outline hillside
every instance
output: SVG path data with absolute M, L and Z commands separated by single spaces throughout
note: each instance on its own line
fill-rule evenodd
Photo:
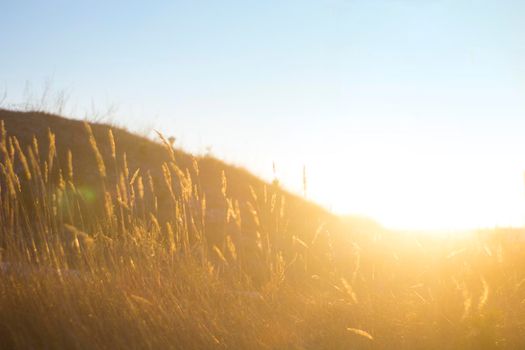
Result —
M 90 147 L 83 121 L 70 119 L 55 115 L 39 112 L 23 112 L 4 110 L 0 110 L 0 119 L 4 122 L 7 135 L 17 138 L 23 151 L 33 143 L 33 136 L 37 139 L 41 155 L 45 157 L 49 146 L 48 130 L 55 135 L 58 165 L 64 170 L 67 162 L 67 151 L 70 150 L 73 156 L 73 164 L 75 171 L 75 180 L 82 184 L 93 185 L 98 177 L 97 164 L 96 159 Z M 113 132 L 117 154 L 117 161 L 122 162 L 124 152 L 127 157 L 127 165 L 131 174 L 138 170 L 143 174 L 150 172 L 157 179 L 162 172 L 161 165 L 169 160 L 169 154 L 163 145 L 159 142 L 154 142 L 146 138 L 133 134 L 121 128 L 99 123 L 90 123 L 95 138 L 101 154 L 106 164 L 112 164 L 110 142 L 108 136 L 109 129 Z M 258 191 L 268 184 L 245 170 L 225 163 L 215 158 L 207 156 L 194 156 L 179 149 L 173 148 L 177 164 L 182 169 L 193 170 L 193 162 L 197 161 L 200 172 L 198 179 L 200 185 L 211 203 L 216 203 L 221 191 L 221 173 L 225 173 L 228 183 L 227 194 L 243 203 L 250 199 L 250 186 Z M 280 190 L 294 206 L 298 205 L 311 216 L 327 217 L 332 216 L 320 207 L 305 201 L 297 196 Z M 112 182 L 117 182 L 115 168 L 107 165 L 107 177 Z
M 33 144 L 33 136 L 37 139 L 41 157 L 46 160 L 49 144 L 49 131 L 55 135 L 57 165 L 65 172 L 67 161 L 67 150 L 71 151 L 73 157 L 74 181 L 84 186 L 96 186 L 98 179 L 97 160 L 91 149 L 83 121 L 70 119 L 41 112 L 24 112 L 0 110 L 0 119 L 4 124 L 8 136 L 16 137 L 24 151 Z M 162 164 L 170 159 L 169 153 L 161 142 L 156 142 L 111 125 L 96 123 L 89 123 L 106 166 L 107 178 L 111 184 L 118 181 L 115 167 L 112 167 L 111 148 L 108 132 L 112 131 L 116 147 L 117 162 L 121 164 L 125 152 L 129 174 L 133 174 L 138 170 L 140 174 L 150 173 L 160 186 L 162 182 L 157 180 L 162 176 Z M 222 185 L 221 181 L 223 171 L 227 180 L 227 194 L 243 204 L 252 198 L 250 186 L 257 192 L 263 191 L 264 187 L 274 187 L 241 168 L 230 165 L 210 156 L 195 156 L 173 148 L 177 165 L 184 171 L 189 170 L 193 175 L 194 162 L 198 163 L 199 173 L 196 180 L 205 194 L 212 213 L 221 209 L 224 205 L 221 196 Z M 303 220 L 315 219 L 333 219 L 333 216 L 320 207 L 286 191 L 278 189 L 292 208 L 303 212 Z M 161 206 L 165 198 L 158 198 Z M 19 166 L 17 172 L 23 171 Z
M 230 165 L 210 156 L 195 156 L 162 143 L 160 136 L 158 142 L 133 134 L 121 128 L 99 123 L 89 123 L 99 153 L 102 159 L 105 173 L 102 180 L 97 158 L 84 122 L 41 112 L 18 112 L 0 109 L 0 119 L 4 124 L 7 137 L 17 140 L 22 151 L 37 153 L 40 159 L 37 164 L 45 169 L 51 164 L 48 187 L 57 187 L 62 178 L 66 180 L 69 166 L 73 168 L 71 182 L 75 184 L 75 192 L 81 199 L 81 209 L 75 216 L 62 221 L 78 226 L 82 221 L 81 229 L 94 234 L 98 231 L 110 236 L 122 230 L 124 219 L 110 227 L 93 227 L 92 223 L 98 220 L 84 220 L 83 217 L 103 217 L 105 208 L 104 192 L 111 193 L 114 210 L 126 210 L 128 225 L 136 218 L 141 216 L 148 222 L 147 212 L 151 212 L 164 230 L 165 224 L 177 220 L 174 202 L 182 198 L 184 183 L 190 183 L 192 198 L 188 199 L 187 208 L 197 221 L 204 220 L 201 231 L 205 235 L 209 247 L 225 245 L 225 236 L 230 236 L 234 242 L 255 254 L 255 241 L 260 240 L 261 230 L 271 237 L 272 243 L 288 254 L 292 254 L 291 245 L 306 244 L 316 239 L 320 254 L 328 249 L 329 240 L 339 237 L 334 250 L 342 250 L 346 245 L 345 241 L 352 226 L 318 206 L 282 189 L 278 185 L 266 183 L 244 169 Z M 132 210 L 122 202 L 127 193 L 122 182 L 132 183 L 136 191 L 137 178 L 143 183 L 144 198 L 142 211 Z M 166 183 L 166 170 L 162 166 L 171 162 L 173 175 L 172 183 L 174 195 Z M 14 172 L 23 180 L 24 166 L 14 155 Z M 260 222 L 271 222 L 270 226 L 258 227 Z M 205 213 L 200 212 L 203 198 L 205 202 Z M 32 202 L 32 194 L 25 194 L 28 201 Z M 256 210 L 260 217 L 254 219 L 253 214 Z M 73 161 L 69 165 L 69 151 Z M 114 142 L 109 136 L 110 129 Z

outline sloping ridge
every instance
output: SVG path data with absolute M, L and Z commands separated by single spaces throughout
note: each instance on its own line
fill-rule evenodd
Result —
M 177 165 L 182 169 L 191 169 L 196 160 L 199 168 L 198 182 L 206 196 L 209 210 L 221 210 L 224 205 L 224 199 L 221 199 L 222 176 L 223 172 L 227 180 L 227 195 L 243 204 L 251 199 L 251 188 L 260 193 L 269 187 L 279 192 L 286 199 L 287 217 L 290 224 L 296 230 L 309 229 L 320 224 L 337 221 L 336 217 L 317 205 L 273 185 L 266 183 L 244 169 L 227 164 L 215 158 L 207 156 L 194 156 L 178 149 L 174 149 Z M 0 110 L 0 120 L 4 123 L 7 135 L 16 137 L 24 151 L 31 146 L 34 136 L 38 141 L 39 153 L 45 157 L 49 144 L 49 132 L 54 133 L 57 152 L 57 160 L 59 167 L 65 169 L 67 162 L 67 153 L 69 149 L 73 157 L 74 178 L 76 183 L 88 185 L 94 183 L 99 177 L 96 158 L 90 144 L 83 121 L 64 118 L 60 116 L 41 112 L 25 112 L 5 110 Z M 108 180 L 115 176 L 116 170 L 111 165 L 111 146 L 108 135 L 110 129 L 113 134 L 119 159 L 125 152 L 129 171 L 132 175 L 139 168 L 141 173 L 150 172 L 155 176 L 162 176 L 161 165 L 171 159 L 165 145 L 134 134 L 123 129 L 105 124 L 89 122 L 106 167 Z

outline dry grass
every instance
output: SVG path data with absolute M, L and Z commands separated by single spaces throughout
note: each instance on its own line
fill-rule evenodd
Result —
M 0 296 L 0 348 L 46 348 L 115 349 L 126 348 L 182 348 L 415 349 L 464 349 L 525 348 L 525 246 L 518 246 L 504 234 L 452 239 L 416 238 L 375 230 L 357 235 L 348 227 L 334 224 L 330 215 L 317 215 L 327 220 L 324 226 L 311 224 L 309 207 L 292 200 L 276 186 L 252 188 L 250 196 L 239 196 L 226 172 L 215 178 L 216 192 L 204 191 L 200 183 L 203 170 L 199 158 L 182 167 L 169 141 L 163 140 L 167 157 L 157 175 L 130 167 L 114 133 L 106 129 L 105 144 L 87 123 L 83 137 L 92 153 L 97 175 L 92 182 L 75 180 L 82 177 L 74 167 L 75 153 L 63 148 L 50 130 L 45 139 L 24 143 L 2 130 L 0 145 L 0 243 L 1 247 Z M 211 199 L 209 193 L 221 194 Z

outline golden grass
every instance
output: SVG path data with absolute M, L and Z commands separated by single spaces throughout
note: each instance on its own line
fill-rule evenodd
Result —
M 189 169 L 180 169 L 169 141 L 160 137 L 171 159 L 162 165 L 162 182 L 155 181 L 149 172 L 128 169 L 126 156 L 109 130 L 110 159 L 104 159 L 89 123 L 84 128 L 96 160 L 99 184 L 88 189 L 75 183 L 74 154 L 57 148 L 53 132 L 47 133 L 49 149 L 42 153 L 37 139 L 24 151 L 15 137 L 7 135 L 2 123 L 0 146 L 0 243 L 1 247 L 0 322 L 0 347 L 12 349 L 58 348 L 98 349 L 160 348 L 355 349 L 464 349 L 525 348 L 525 247 L 508 241 L 504 234 L 444 240 L 430 237 L 397 236 L 383 231 L 351 234 L 351 227 L 321 226 L 298 230 L 289 213 L 299 209 L 289 205 L 275 186 L 251 190 L 251 199 L 244 204 L 229 194 L 228 178 L 224 172 L 217 181 L 225 210 L 219 226 L 207 217 L 211 208 L 198 180 L 200 170 L 197 158 Z M 171 215 L 159 216 L 159 197 L 168 195 Z M 58 164 L 57 151 L 67 152 L 67 164 Z

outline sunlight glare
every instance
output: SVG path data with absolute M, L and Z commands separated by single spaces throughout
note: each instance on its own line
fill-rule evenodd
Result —
M 312 198 L 325 205 L 336 213 L 341 215 L 354 214 L 370 217 L 388 228 L 404 230 L 460 230 L 501 226 L 522 226 L 525 209 L 525 199 L 523 193 L 523 178 L 519 168 L 489 167 L 472 159 L 466 164 L 454 159 L 433 159 L 403 156 L 387 158 L 372 154 L 345 163 L 339 162 L 340 168 L 329 173 L 315 172 L 311 173 L 310 186 Z

